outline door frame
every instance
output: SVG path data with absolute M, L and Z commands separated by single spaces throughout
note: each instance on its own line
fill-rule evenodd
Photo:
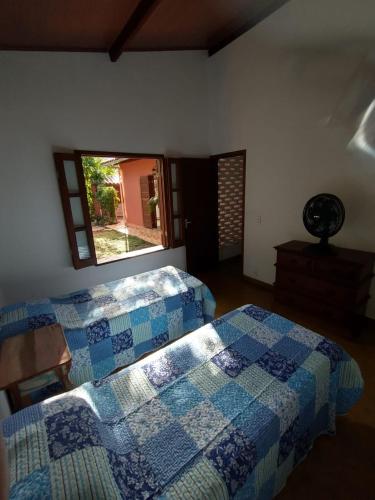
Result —
M 210 158 L 215 161 L 218 169 L 218 162 L 220 159 L 229 158 L 240 156 L 244 157 L 243 158 L 243 177 L 242 175 L 243 183 L 242 202 L 243 206 L 242 229 L 242 241 L 241 245 L 242 259 L 242 272 L 243 274 L 244 262 L 244 245 L 245 223 L 245 209 L 246 187 L 246 149 L 242 150 L 237 150 L 220 154 L 211 155 Z M 218 253 L 219 251 L 219 238 L 218 240 Z

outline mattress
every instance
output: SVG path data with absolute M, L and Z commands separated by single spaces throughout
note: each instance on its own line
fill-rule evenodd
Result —
M 10 498 L 104 498 L 215 499 L 238 498 L 269 499 L 280 491 L 293 470 L 309 451 L 315 439 L 321 434 L 334 434 L 336 416 L 346 414 L 362 395 L 363 382 L 358 365 L 339 345 L 282 317 L 253 305 L 246 305 L 217 319 L 106 379 L 85 384 L 69 392 L 23 410 L 3 421 L 2 426 L 8 452 L 11 485 Z
M 60 323 L 63 327 L 66 340 L 72 356 L 72 363 L 69 377 L 73 384 L 77 385 L 107 376 L 116 369 L 130 364 L 142 356 L 212 320 L 215 312 L 215 301 L 209 289 L 199 280 L 187 273 L 171 266 L 162 268 L 57 297 L 15 304 L 0 309 L 0 341 L 7 337 L 55 323 Z

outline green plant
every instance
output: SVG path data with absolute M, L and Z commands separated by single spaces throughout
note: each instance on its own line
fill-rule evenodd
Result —
M 116 208 L 118 207 L 120 200 L 117 191 L 114 187 L 110 186 L 99 186 L 97 190 L 96 196 L 101 206 L 102 210 L 103 219 L 104 223 L 116 223 Z
M 109 165 L 103 165 L 101 158 L 89 156 L 82 156 L 82 162 L 85 180 L 86 190 L 90 214 L 92 220 L 95 220 L 95 209 L 94 204 L 96 197 L 97 188 L 101 185 L 109 181 L 112 176 L 116 173 L 116 167 Z
M 156 195 L 149 199 L 147 203 L 150 213 L 153 213 L 156 209 L 156 208 L 159 204 L 159 197 Z

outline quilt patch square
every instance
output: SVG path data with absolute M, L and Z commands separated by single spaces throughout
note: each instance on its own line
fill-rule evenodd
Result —
M 296 370 L 298 366 L 293 360 L 289 360 L 280 354 L 272 350 L 268 350 L 261 358 L 259 358 L 256 362 L 261 368 L 282 382 L 286 382 L 290 377 Z
M 210 399 L 217 409 L 230 420 L 236 417 L 243 409 L 243 407 L 249 404 L 253 398 L 247 393 L 244 389 L 234 382 L 230 382 L 224 386 L 211 396 Z
M 198 449 L 195 443 L 178 422 L 173 422 L 162 429 L 160 432 L 153 436 L 143 445 L 142 449 L 156 476 L 160 483 L 164 485 L 186 464 L 193 458 L 198 451 Z
M 36 404 L 25 408 L 13 414 L 11 419 L 5 419 L 2 423 L 2 430 L 4 437 L 8 438 L 17 432 L 25 426 L 28 425 L 39 422 L 43 419 L 43 413 L 40 404 Z
M 122 498 L 149 498 L 153 497 L 160 492 L 161 487 L 144 455 L 140 451 L 136 449 L 126 454 L 119 454 L 108 450 L 108 456 L 111 469 L 119 490 L 122 494 Z
M 251 363 L 246 357 L 242 355 L 236 350 L 231 347 L 228 347 L 216 355 L 212 358 L 212 362 L 214 363 L 223 371 L 229 376 L 233 378 L 237 377 L 241 372 L 243 370 L 248 367 Z
M 195 298 L 195 288 L 191 287 L 189 287 L 187 291 L 180 294 L 181 302 L 184 305 L 190 304 L 190 303 L 194 302 Z
M 119 404 L 116 399 L 115 394 L 110 384 L 104 384 L 98 387 L 95 387 L 88 383 L 88 386 L 84 389 L 89 397 L 90 404 L 91 404 L 96 415 L 102 421 L 107 421 L 123 417 L 123 413 L 121 408 Z
M 298 416 L 292 423 L 288 429 L 283 434 L 280 439 L 279 448 L 278 465 L 281 465 L 287 458 L 295 446 L 299 433 L 299 421 Z
M 269 316 L 264 320 L 264 324 L 273 329 L 283 334 L 287 334 L 294 326 L 294 323 L 291 321 L 276 314 L 273 314 Z
M 107 358 L 113 359 L 113 354 L 111 338 L 108 337 L 99 342 L 89 345 L 90 356 L 93 365 L 97 364 L 106 359 Z
M 112 295 L 102 295 L 94 298 L 93 300 L 95 304 L 96 305 L 100 307 L 101 307 L 112 304 L 116 304 L 117 302 L 116 298 Z
M 112 347 L 113 351 L 114 354 L 118 354 L 132 347 L 133 347 L 133 338 L 132 331 L 130 328 L 116 335 L 111 336 Z
M 243 336 L 243 331 L 242 331 L 228 322 L 220 322 L 220 320 L 215 320 L 212 324 L 220 336 L 222 342 L 227 346 L 231 344 Z
M 193 303 L 195 303 L 195 314 L 196 318 L 198 318 L 203 319 L 204 315 L 203 308 L 202 300 L 197 301 L 197 300 Z
M 136 326 L 149 321 L 150 320 L 149 311 L 147 307 L 141 307 L 134 310 L 129 313 L 131 324 L 132 326 Z
M 168 313 L 177 309 L 181 308 L 181 301 L 180 296 L 176 295 L 168 297 L 167 296 L 164 300 L 165 305 L 167 313 Z
M 56 460 L 79 449 L 82 449 L 91 446 L 100 446 L 100 441 L 97 429 L 97 421 L 91 410 L 85 406 L 77 406 L 68 408 L 61 412 L 45 418 L 45 423 L 48 435 L 48 446 L 51 459 Z
M 268 350 L 268 346 L 257 341 L 257 340 L 253 339 L 247 335 L 243 335 L 240 339 L 233 343 L 231 347 L 245 357 L 252 363 L 262 356 Z
M 320 335 L 299 325 L 295 325 L 288 333 L 288 337 L 292 338 L 297 341 L 305 345 L 311 349 L 315 349 L 319 343 L 323 340 L 323 337 Z
M 11 488 L 9 494 L 10 494 L 9 498 L 22 498 L 30 500 L 34 500 L 47 499 L 51 498 L 51 489 L 49 467 L 44 467 L 35 471 L 15 483 Z M 35 488 L 36 483 L 39 487 Z
M 110 336 L 110 329 L 108 320 L 105 318 L 101 319 L 93 322 L 86 327 L 86 333 L 89 345 L 92 345 L 102 341 Z
M 272 313 L 254 305 L 249 305 L 249 306 L 243 309 L 243 312 L 256 320 L 260 322 L 262 322 L 270 316 L 272 315 Z
M 182 373 L 181 369 L 175 365 L 168 355 L 161 355 L 157 360 L 151 363 L 146 363 L 142 368 L 148 378 L 153 386 L 157 388 L 160 388 L 178 378 Z
M 28 320 L 28 328 L 31 330 L 37 329 L 46 326 L 56 323 L 56 318 L 54 313 L 51 313 L 47 314 L 41 314 L 34 316 L 29 317 Z
M 155 318 L 151 319 L 151 324 L 152 334 L 153 336 L 157 336 L 164 333 L 168 331 L 168 323 L 166 315 L 162 315 L 164 316 L 159 316 Z
M 76 309 L 75 305 L 71 304 L 55 304 L 53 307 L 56 317 L 56 321 L 61 324 L 64 328 L 65 332 L 69 329 L 81 329 L 83 323 Z
M 67 342 L 71 351 L 72 351 L 84 348 L 88 346 L 88 340 L 85 329 L 81 328 L 77 328 L 75 329 L 66 329 L 64 332 Z
M 28 320 L 29 319 L 25 318 L 16 321 L 1 325 L 1 332 L 2 338 L 4 338 L 17 334 L 21 332 L 26 332 L 29 328 Z
M 2 327 L 8 324 L 17 322 L 22 320 L 26 320 L 28 314 L 26 305 L 18 304 L 13 306 L 7 306 L 0 309 L 0 326 Z
M 162 403 L 162 401 L 157 398 L 153 398 L 140 407 L 138 410 L 130 414 L 127 419 L 128 424 L 132 432 L 141 446 L 152 436 L 158 433 L 163 428 L 173 421 L 173 417 L 166 405 Z
M 242 412 L 233 420 L 233 425 L 241 430 L 256 446 L 258 460 L 264 458 L 272 446 L 277 443 L 280 435 L 280 421 L 278 416 L 266 406 L 254 399 L 251 404 L 244 408 Z
M 175 365 L 179 367 L 183 373 L 189 372 L 192 368 L 196 367 L 199 363 L 203 361 L 203 356 L 201 352 L 197 352 L 193 351 L 190 345 L 183 345 L 177 347 L 173 350 L 169 354 Z
M 218 433 L 219 433 L 230 424 L 229 420 L 225 418 L 223 414 L 209 401 L 205 400 L 194 407 L 184 415 L 179 418 L 179 420 L 185 430 L 196 443 L 201 450 L 212 441 Z
M 164 332 L 151 339 L 152 348 L 153 350 L 158 348 L 160 347 L 169 341 L 169 336 L 168 332 Z
M 192 320 L 196 320 L 196 311 L 195 302 L 189 302 L 191 303 L 184 304 L 182 305 L 183 319 L 184 323 L 185 323 Z
M 186 378 L 182 378 L 165 390 L 160 395 L 160 399 L 169 409 L 172 414 L 176 416 L 182 416 L 195 406 L 204 401 L 204 398 L 197 388 Z
M 338 362 L 342 360 L 343 356 L 343 352 L 341 348 L 336 344 L 332 342 L 327 339 L 323 339 L 316 348 L 316 350 L 325 356 L 329 358 L 330 362 L 330 369 L 331 373 L 335 371 L 337 366 Z
M 105 377 L 110 373 L 116 368 L 115 363 L 115 357 L 112 355 L 107 355 L 105 358 L 96 363 L 92 363 L 93 380 L 93 384 L 95 381 L 95 379 L 101 379 Z M 109 343 L 106 343 L 108 350 L 107 352 L 109 353 L 110 339 L 107 339 Z M 96 344 L 100 347 L 101 344 Z M 91 359 L 92 361 L 92 356 Z
M 111 335 L 116 335 L 131 328 L 131 324 L 130 317 L 128 313 L 124 313 L 116 317 L 112 317 L 109 319 L 109 323 Z
M 136 346 L 141 343 L 151 339 L 152 337 L 151 323 L 148 320 L 147 322 L 136 325 L 131 328 L 132 329 L 134 346 Z
M 28 316 L 37 316 L 45 314 L 54 314 L 54 310 L 50 301 L 46 300 L 42 300 L 40 301 L 36 301 L 28 303 L 26 307 Z
M 156 318 L 160 316 L 166 315 L 167 311 L 166 312 L 166 307 L 164 301 L 165 300 L 159 300 L 155 302 L 151 304 L 150 303 L 149 310 L 150 318 L 152 319 Z
M 182 309 L 180 308 L 167 313 L 168 325 L 168 329 L 169 335 L 171 339 L 177 338 L 181 335 L 181 331 L 184 331 L 183 316 Z
M 243 485 L 255 467 L 257 462 L 257 457 L 255 444 L 251 441 L 237 428 L 226 434 L 222 435 L 206 453 L 206 455 L 209 460 L 217 470 L 226 483 L 229 493 L 233 496 Z
M 123 367 L 128 365 L 134 362 L 136 357 L 133 348 L 131 348 L 124 351 L 118 353 L 114 355 L 115 363 L 116 367 Z
M 199 390 L 203 394 L 207 397 L 211 396 L 230 381 L 226 374 L 215 364 L 210 361 L 199 366 L 188 374 L 188 378 Z
M 298 365 L 302 364 L 312 351 L 310 348 L 299 342 L 287 336 L 283 336 L 276 344 L 272 346 L 272 350 L 291 360 L 295 361 Z
M 126 415 L 138 408 L 143 404 L 153 398 L 157 393 L 142 369 L 136 367 L 136 369 L 129 371 L 126 377 L 114 376 L 111 382 L 111 386 L 124 413 Z
M 120 454 L 124 454 L 128 453 L 137 448 L 136 441 L 129 427 L 128 422 L 124 421 L 116 421 L 113 423 L 103 423 L 100 427 L 100 437 L 102 444 L 102 446 L 109 450 L 113 451 Z

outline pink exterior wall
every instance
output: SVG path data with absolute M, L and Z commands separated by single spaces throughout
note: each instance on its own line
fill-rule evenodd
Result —
M 156 159 L 140 159 L 131 161 L 124 162 L 119 165 L 121 173 L 121 177 L 123 185 L 123 191 L 125 195 L 125 216 L 128 224 L 143 226 L 143 216 L 141 200 L 140 181 L 141 176 L 151 175 L 156 164 Z

